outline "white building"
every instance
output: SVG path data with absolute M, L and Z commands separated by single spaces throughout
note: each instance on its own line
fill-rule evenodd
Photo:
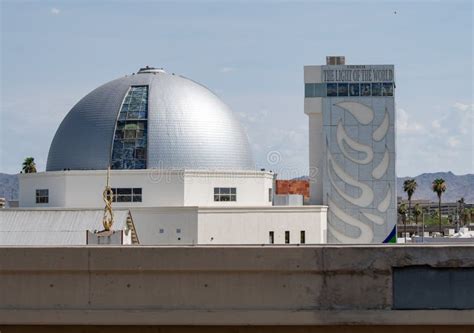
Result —
M 396 235 L 396 207 L 395 138 L 394 65 L 345 65 L 345 57 L 328 57 L 326 66 L 304 66 L 305 93 L 304 110 L 309 119 L 310 178 L 311 204 L 329 206 L 328 221 L 328 243 L 371 243 L 394 242 Z
M 324 243 L 326 238 L 326 207 L 272 207 L 274 173 L 263 171 L 257 171 L 245 132 L 229 108 L 207 88 L 187 78 L 173 74 L 168 74 L 161 69 L 146 67 L 135 74 L 116 79 L 97 88 L 77 103 L 67 115 L 58 129 L 51 145 L 45 172 L 20 175 L 20 207 L 80 208 L 85 209 L 103 207 L 102 193 L 106 184 L 106 169 L 111 166 L 110 184 L 114 194 L 113 208 L 130 208 L 141 244 L 215 244 Z
M 130 170 L 111 170 L 110 185 L 114 192 L 114 207 L 146 207 L 201 206 L 231 207 L 240 206 L 272 206 L 272 199 L 273 173 L 263 171 L 241 170 L 225 171 L 199 170 L 134 169 Z M 20 201 L 21 207 L 38 207 L 99 208 L 104 206 L 102 193 L 106 185 L 106 170 L 72 170 L 68 171 L 49 171 L 37 173 L 23 174 L 19 175 L 20 189 Z
M 131 209 L 141 245 L 164 244 L 182 245 L 199 244 L 213 245 L 232 244 L 318 244 L 326 243 L 326 206 L 277 206 L 271 207 L 169 207 L 134 208 Z

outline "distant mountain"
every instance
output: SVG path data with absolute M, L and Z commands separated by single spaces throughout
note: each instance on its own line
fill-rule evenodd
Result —
M 462 197 L 464 197 L 466 203 L 474 203 L 474 174 L 456 175 L 451 172 L 439 172 L 435 173 L 425 173 L 415 177 L 397 177 L 397 195 L 406 198 L 406 194 L 403 190 L 403 182 L 409 178 L 414 178 L 417 183 L 417 188 L 413 197 L 413 199 L 422 199 L 437 202 L 437 195 L 432 191 L 431 186 L 432 181 L 437 178 L 442 178 L 446 181 L 447 189 L 442 198 L 443 202 L 454 202 L 458 200 Z M 303 176 L 293 179 L 297 180 L 308 180 L 308 176 Z
M 434 202 L 438 200 L 436 193 L 432 192 L 431 185 L 432 181 L 437 178 L 441 178 L 445 180 L 447 185 L 446 191 L 441 198 L 445 202 L 454 202 L 458 200 L 462 197 L 464 197 L 466 203 L 474 203 L 474 174 L 456 175 L 451 172 L 438 172 L 436 173 L 425 173 L 413 178 L 417 181 L 417 188 L 413 197 L 413 199 L 421 199 L 430 200 Z M 412 177 L 403 177 L 401 178 L 397 178 L 397 195 L 406 198 L 406 194 L 403 190 L 403 182 Z
M 9 174 L 0 173 L 0 197 L 6 198 L 9 201 L 14 200 L 18 200 L 19 187 L 18 180 L 18 176 Z

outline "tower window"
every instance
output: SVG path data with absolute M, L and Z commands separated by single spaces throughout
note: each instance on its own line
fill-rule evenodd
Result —
M 382 84 L 380 83 L 372 83 L 372 96 L 382 96 Z
M 337 83 L 328 83 L 327 86 L 327 96 L 331 97 L 336 96 L 337 96 Z
M 348 84 L 346 83 L 339 83 L 338 86 L 338 96 L 348 96 Z
M 47 189 L 36 189 L 36 203 L 38 204 L 49 203 L 49 190 Z
M 383 83 L 382 88 L 382 95 L 385 96 L 393 96 L 393 83 Z
M 269 244 L 274 244 L 274 231 L 270 231 L 269 234 Z
M 285 231 L 285 244 L 289 244 L 290 242 L 290 231 Z
M 361 83 L 360 88 L 361 92 L 360 95 L 363 96 L 371 96 L 371 84 L 369 83 Z
M 349 95 L 352 96 L 358 96 L 360 95 L 359 90 L 359 83 L 350 83 L 349 86 Z
M 271 202 L 272 202 L 273 198 L 273 195 L 272 188 L 269 188 L 268 191 L 268 201 Z

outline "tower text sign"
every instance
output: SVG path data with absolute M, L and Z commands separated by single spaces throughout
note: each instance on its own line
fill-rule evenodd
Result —
M 322 81 L 325 82 L 394 82 L 394 72 L 393 67 L 379 66 L 375 67 L 361 66 L 324 66 L 322 72 Z

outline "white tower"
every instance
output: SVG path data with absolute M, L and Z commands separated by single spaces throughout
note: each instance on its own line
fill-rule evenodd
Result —
M 371 243 L 394 242 L 396 235 L 396 201 L 395 140 L 394 65 L 345 65 L 345 57 L 327 57 L 326 66 L 305 66 L 304 71 L 305 93 L 304 110 L 309 118 L 309 148 L 311 204 L 324 204 L 329 206 L 328 221 L 328 243 Z

